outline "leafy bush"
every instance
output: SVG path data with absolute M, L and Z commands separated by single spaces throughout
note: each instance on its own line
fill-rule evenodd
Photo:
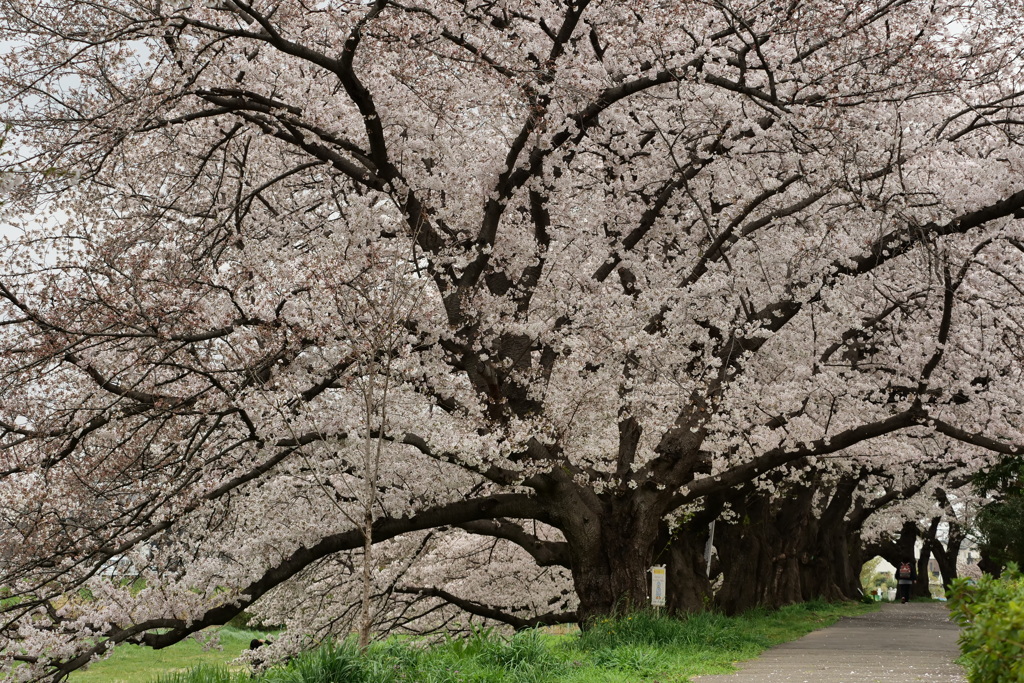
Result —
M 865 563 L 862 567 L 860 574 L 860 582 L 864 595 L 869 598 L 873 591 L 880 591 L 883 595 L 890 589 L 896 588 L 896 582 L 893 576 L 892 572 L 885 572 L 879 571 L 878 567 L 883 561 L 881 557 L 875 557 Z
M 949 595 L 952 616 L 963 629 L 959 640 L 970 683 L 1005 683 L 1009 681 L 1024 681 L 1024 578 L 1017 566 L 1011 564 L 999 580 L 987 575 L 975 584 L 967 579 L 957 579 L 951 585 Z

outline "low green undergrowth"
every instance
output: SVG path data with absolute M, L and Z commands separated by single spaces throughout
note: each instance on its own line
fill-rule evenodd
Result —
M 188 678 L 192 669 L 211 670 L 221 668 L 227 671 L 227 664 L 239 656 L 249 645 L 253 638 L 263 638 L 264 633 L 228 627 L 217 629 L 219 648 L 208 648 L 194 639 L 188 639 L 168 648 L 159 650 L 133 645 L 124 645 L 117 647 L 108 659 L 92 665 L 86 670 L 73 673 L 70 677 L 70 683 L 143 683 L 153 680 L 158 674 L 180 672 L 182 683 L 195 680 L 210 683 L 232 682 L 236 679 L 211 677 L 205 673 L 197 673 L 198 678 Z M 233 670 L 241 673 L 244 680 L 248 681 L 248 669 L 235 666 Z
M 970 683 L 1006 683 L 1012 681 L 1024 681 L 1024 576 L 1016 565 L 1011 565 L 999 580 L 987 575 L 975 583 L 965 579 L 957 579 L 951 584 L 949 595 L 952 616 L 962 628 L 960 639 L 962 657 Z
M 253 680 L 248 672 L 238 669 L 233 669 L 225 664 L 208 664 L 204 663 L 182 672 L 173 672 L 161 675 L 154 680 L 158 683 L 249 683 Z
M 585 632 L 559 636 L 534 630 L 506 636 L 491 630 L 481 629 L 464 638 L 450 638 L 428 645 L 418 641 L 391 639 L 373 644 L 364 653 L 351 641 L 329 643 L 250 679 L 248 672 L 206 665 L 188 672 L 162 676 L 158 683 L 239 683 L 243 680 L 276 683 L 633 683 L 640 681 L 682 683 L 694 675 L 730 672 L 735 662 L 757 656 L 763 650 L 833 623 L 842 616 L 870 612 L 876 607 L 853 603 L 837 604 L 814 602 L 773 611 L 757 610 L 733 618 L 707 612 L 679 620 L 646 612 L 600 621 Z

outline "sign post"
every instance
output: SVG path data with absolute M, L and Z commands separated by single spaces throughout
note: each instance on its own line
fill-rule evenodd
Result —
M 651 604 L 655 607 L 663 607 L 666 603 L 666 571 L 664 565 L 652 566 L 650 570 L 652 576 L 651 583 Z

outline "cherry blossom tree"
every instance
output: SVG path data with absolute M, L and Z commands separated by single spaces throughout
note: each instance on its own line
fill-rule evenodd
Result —
M 883 499 L 887 504 L 862 523 L 859 540 L 863 557 L 880 556 L 896 567 L 904 560 L 913 558 L 916 563 L 918 575 L 914 590 L 916 595 L 927 597 L 931 595 L 929 566 L 931 558 L 937 559 L 944 584 L 956 576 L 956 563 L 963 537 L 962 524 L 974 497 L 967 486 L 971 469 L 960 468 L 952 472 L 947 466 L 936 470 L 925 467 L 916 476 L 903 474 L 905 489 L 888 491 Z
M 620 3 L 607 0 L 217 1 L 0 0 L 3 112 L 18 134 L 19 172 L 50 171 L 16 190 L 17 208 L 48 214 L 47 228 L 3 245 L 0 584 L 7 592 L 0 632 L 3 665 L 16 677 L 59 677 L 124 641 L 163 647 L 248 609 L 288 624 L 290 637 L 346 632 L 361 587 L 370 586 L 381 627 L 451 620 L 452 608 L 519 627 L 594 617 L 645 603 L 647 566 L 666 557 L 678 588 L 676 609 L 697 607 L 708 589 L 703 553 L 707 524 L 719 511 L 827 481 L 845 506 L 849 476 L 821 465 L 830 458 L 860 458 L 890 477 L 915 468 L 914 444 L 927 437 L 1003 454 L 1021 454 L 1021 255 L 1024 251 L 1019 56 L 1024 13 L 1012 3 L 857 0 Z M 380 329 L 357 312 L 395 288 L 415 294 Z M 112 567 L 129 567 L 146 581 L 140 592 L 107 579 Z M 360 580 L 358 560 L 373 544 L 374 573 Z M 387 335 L 366 354 L 368 328 Z M 387 401 L 366 388 L 386 380 Z M 88 585 L 91 601 L 68 599 Z

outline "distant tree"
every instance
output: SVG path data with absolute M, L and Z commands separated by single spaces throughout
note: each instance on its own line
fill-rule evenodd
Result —
M 978 511 L 976 521 L 981 541 L 979 545 L 982 570 L 998 577 L 1010 562 L 1024 567 L 1024 458 L 1003 458 L 997 465 L 978 474 L 974 483 L 983 494 L 993 499 Z

